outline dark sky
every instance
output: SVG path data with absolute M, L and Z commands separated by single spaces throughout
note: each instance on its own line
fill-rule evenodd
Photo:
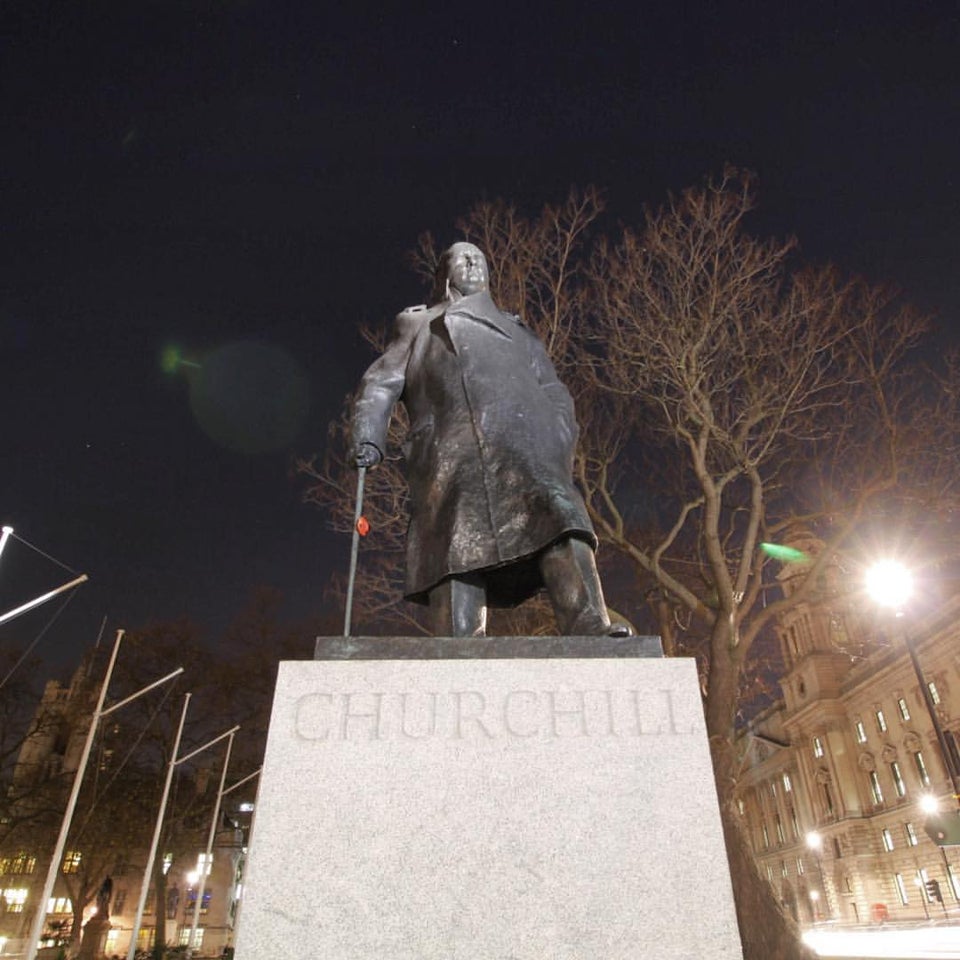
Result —
M 507 197 L 533 212 L 574 184 L 604 187 L 613 219 L 636 223 L 644 207 L 735 162 L 759 174 L 758 230 L 799 236 L 805 256 L 902 286 L 910 299 L 937 314 L 948 336 L 960 309 L 960 14 L 956 3 L 630 3 L 419 5 L 260 2 L 235 0 L 93 3 L 31 1 L 0 4 L 3 229 L 0 233 L 0 393 L 4 420 L 0 488 L 0 523 L 90 579 L 42 641 L 45 653 L 65 658 L 92 640 L 103 615 L 114 628 L 189 615 L 216 635 L 259 583 L 283 589 L 290 617 L 314 611 L 329 570 L 346 566 L 349 543 L 328 533 L 323 515 L 299 503 L 303 483 L 290 473 L 292 456 L 322 450 L 327 424 L 371 358 L 354 331 L 361 320 L 380 322 L 424 295 L 403 257 L 425 228 L 450 242 L 455 217 L 480 198 Z M 0 560 L 0 611 L 68 575 L 14 540 Z M 50 608 L 0 628 L 0 644 L 34 638 L 50 617 Z

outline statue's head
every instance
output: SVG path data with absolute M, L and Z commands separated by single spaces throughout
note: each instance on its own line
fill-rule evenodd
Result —
M 433 293 L 433 303 L 458 298 L 489 289 L 489 275 L 486 259 L 481 250 L 472 243 L 460 242 L 454 244 L 444 252 L 437 267 Z

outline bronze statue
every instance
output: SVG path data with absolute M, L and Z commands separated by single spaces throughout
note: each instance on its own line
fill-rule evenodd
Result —
M 627 626 L 610 624 L 595 563 L 596 538 L 582 498 L 572 483 L 573 458 L 578 432 L 571 396 L 559 380 L 542 344 L 515 316 L 499 310 L 489 294 L 486 257 L 473 243 L 456 243 L 441 257 L 431 306 L 410 307 L 397 315 L 393 339 L 364 375 L 352 417 L 353 457 L 357 466 L 374 467 L 382 460 L 390 416 L 397 401 L 405 405 L 411 425 L 405 451 L 410 489 L 410 521 L 407 544 L 406 599 L 429 606 L 434 633 L 448 636 L 484 635 L 487 606 L 515 606 L 544 587 L 548 592 L 561 635 L 628 635 Z

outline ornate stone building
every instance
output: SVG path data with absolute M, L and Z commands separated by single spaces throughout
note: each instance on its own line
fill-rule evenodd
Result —
M 926 832 L 938 824 L 960 842 L 954 787 L 905 638 L 910 637 L 956 773 L 960 770 L 956 748 L 960 737 L 960 599 L 940 600 L 937 615 L 892 617 L 885 623 L 866 609 L 863 598 L 843 602 L 826 577 L 816 602 L 799 604 L 776 628 L 785 669 L 779 679 L 783 698 L 753 720 L 739 736 L 741 767 L 736 803 L 760 870 L 786 908 L 801 924 L 821 920 L 856 923 L 960 916 L 960 846 L 938 846 Z M 803 568 L 784 568 L 781 584 L 789 594 Z

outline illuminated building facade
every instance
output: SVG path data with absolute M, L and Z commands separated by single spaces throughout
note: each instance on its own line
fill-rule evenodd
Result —
M 958 825 L 954 787 L 920 683 L 904 639 L 909 633 L 955 772 L 959 770 L 960 710 L 960 597 L 941 604 L 937 615 L 892 617 L 881 630 L 875 612 L 839 599 L 840 591 L 830 589 L 829 574 L 816 601 L 797 605 L 777 626 L 784 671 L 780 679 L 783 698 L 754 719 L 738 736 L 741 767 L 736 799 L 743 826 L 762 875 L 767 878 L 784 908 L 803 924 L 825 919 L 849 924 L 960 916 L 960 846 L 939 846 L 928 835 L 929 809 L 936 804 L 941 823 Z M 789 594 L 802 571 L 785 568 L 780 581 Z

